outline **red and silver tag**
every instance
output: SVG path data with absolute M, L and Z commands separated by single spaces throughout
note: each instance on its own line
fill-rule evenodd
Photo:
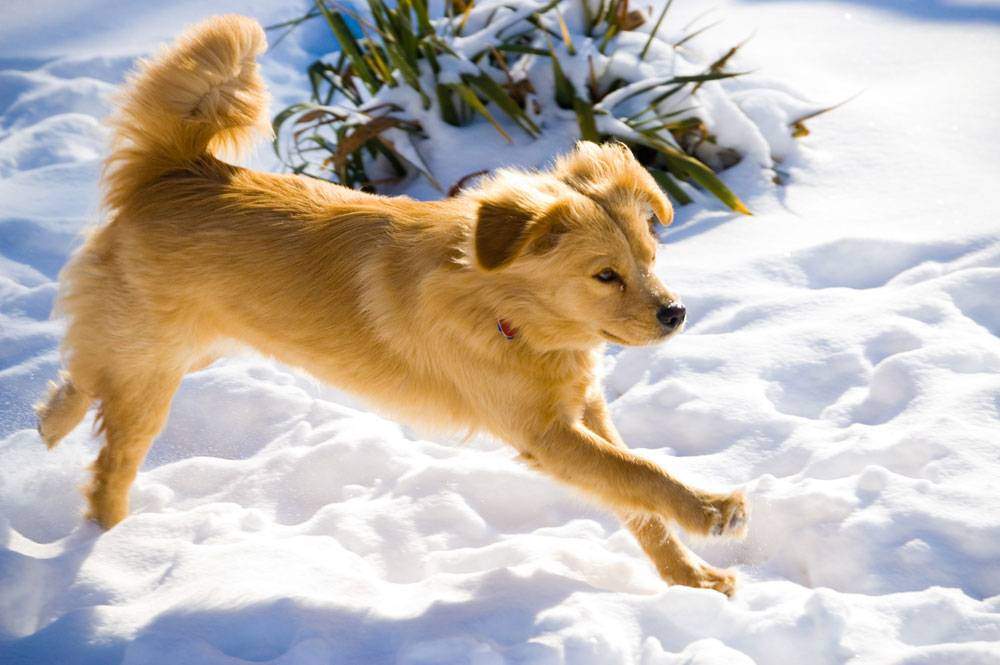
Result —
M 497 329 L 502 336 L 508 340 L 513 340 L 517 333 L 517 329 L 508 321 L 504 319 L 497 319 Z

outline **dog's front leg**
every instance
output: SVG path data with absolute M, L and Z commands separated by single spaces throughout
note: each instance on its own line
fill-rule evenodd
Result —
M 736 587 L 736 576 L 731 572 L 711 566 L 686 547 L 673 532 L 670 524 L 660 516 L 652 514 L 618 512 L 619 517 L 636 539 L 656 568 L 662 579 L 671 584 L 678 584 L 700 588 L 710 588 L 731 596 Z M 595 396 L 587 401 L 583 417 L 584 425 L 599 436 L 621 448 L 627 447 L 610 418 L 605 401 L 602 396 Z
M 745 501 L 741 494 L 714 494 L 693 489 L 671 476 L 654 463 L 642 458 L 596 434 L 582 422 L 571 423 L 557 422 L 546 431 L 528 439 L 521 450 L 539 469 L 561 481 L 589 493 L 620 513 L 654 514 L 675 521 L 689 532 L 703 535 L 728 533 L 727 527 L 738 526 L 745 518 Z
M 727 519 L 713 523 L 708 532 L 714 535 L 742 536 L 747 520 L 747 509 L 744 496 L 741 491 L 723 495 L 703 492 L 687 486 L 671 477 L 678 485 L 682 494 L 687 493 L 691 495 L 687 500 L 701 504 L 710 503 L 720 510 L 720 516 L 728 516 Z M 589 398 L 586 402 L 582 420 L 585 427 L 603 439 L 623 450 L 629 450 L 614 425 L 602 396 L 597 395 Z M 686 530 L 706 536 L 706 532 L 690 528 L 683 520 L 675 518 Z M 671 516 L 660 512 L 667 517 Z
M 604 398 L 598 394 L 587 399 L 583 415 L 583 422 L 591 431 L 620 448 L 627 449 L 628 447 L 620 435 L 611 418 Z
M 711 566 L 684 545 L 673 532 L 670 525 L 662 518 L 656 515 L 640 514 L 621 514 L 620 519 L 634 536 L 646 554 L 654 564 L 661 578 L 669 584 L 676 584 L 698 588 L 713 589 L 729 596 L 735 591 L 737 578 L 733 572 Z

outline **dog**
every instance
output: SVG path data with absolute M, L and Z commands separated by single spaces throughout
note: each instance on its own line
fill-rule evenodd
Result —
M 624 145 L 582 142 L 547 171 L 501 170 L 452 198 L 430 202 L 379 196 L 300 176 L 255 172 L 220 160 L 269 134 L 268 95 L 255 58 L 266 50 L 265 33 L 253 19 L 229 14 L 197 25 L 130 76 L 111 122 L 113 138 L 102 177 L 106 222 L 92 231 L 61 273 L 57 309 L 69 319 L 62 347 L 65 370 L 38 410 L 40 436 L 52 448 L 98 403 L 98 433 L 105 438 L 86 491 L 89 518 L 109 529 L 128 515 L 128 490 L 152 441 L 166 422 L 171 400 L 184 375 L 209 365 L 235 341 L 368 399 L 371 403 L 417 424 L 487 433 L 509 443 L 531 467 L 586 494 L 619 515 L 666 582 L 734 593 L 736 574 L 710 566 L 686 548 L 674 532 L 675 524 L 692 534 L 743 537 L 749 513 L 742 492 L 710 493 L 689 487 L 651 462 L 630 452 L 611 423 L 598 371 L 605 344 L 644 345 L 662 342 L 681 331 L 687 313 L 677 297 L 652 273 L 657 246 L 651 224 L 672 222 L 672 206 L 652 178 Z

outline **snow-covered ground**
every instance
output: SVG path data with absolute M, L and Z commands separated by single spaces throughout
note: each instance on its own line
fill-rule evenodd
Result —
M 60 322 L 49 320 L 59 268 L 97 213 L 97 181 L 105 137 L 98 120 L 132 59 L 204 15 L 239 9 L 269 23 L 301 12 L 291 2 L 59 3 L 15 1 L 0 25 L 0 438 L 0 663 L 559 663 L 581 664 L 996 663 L 1000 660 L 1000 225 L 994 201 L 1000 169 L 1000 5 L 994 2 L 783 2 L 730 0 L 716 10 L 725 20 L 704 41 L 722 48 L 756 30 L 739 63 L 822 103 L 865 92 L 845 107 L 811 123 L 813 132 L 781 167 L 788 185 L 774 188 L 736 168 L 729 181 L 756 214 L 751 219 L 689 205 L 666 234 L 658 272 L 685 300 L 692 320 L 686 333 L 662 348 L 608 350 L 606 388 L 616 422 L 629 444 L 695 485 L 745 488 L 754 510 L 747 541 L 694 543 L 707 560 L 739 569 L 745 584 L 731 601 L 714 592 L 664 586 L 631 538 L 611 517 L 523 467 L 497 442 L 430 438 L 365 410 L 358 401 L 266 359 L 242 356 L 188 377 L 134 488 L 132 516 L 107 534 L 81 522 L 83 471 L 98 448 L 87 422 L 51 453 L 38 441 L 30 408 L 57 370 Z M 302 66 L 327 48 L 319 24 L 287 38 L 263 63 L 279 104 L 302 98 Z M 498 156 L 461 154 L 465 173 Z M 682 0 L 677 15 L 694 15 L 709 4 Z M 264 148 L 256 163 L 274 165 Z M 532 153 L 510 149 L 511 162 Z

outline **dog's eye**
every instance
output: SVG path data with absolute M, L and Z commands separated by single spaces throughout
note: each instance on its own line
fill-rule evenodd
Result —
M 597 280 L 604 283 L 608 283 L 621 282 L 622 280 L 619 274 L 610 268 L 605 268 L 593 276 Z

